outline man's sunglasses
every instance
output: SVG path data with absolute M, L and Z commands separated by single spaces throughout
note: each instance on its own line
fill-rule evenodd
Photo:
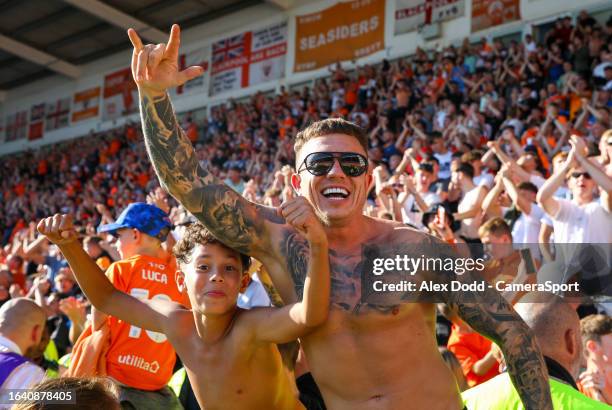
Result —
M 571 172 L 571 177 L 577 179 L 581 177 L 582 176 L 587 179 L 591 179 L 591 177 L 589 173 L 587 172 L 573 172 L 572 174 Z
M 341 168 L 346 175 L 350 177 L 357 177 L 365 173 L 368 168 L 368 162 L 365 156 L 357 153 L 345 152 L 315 152 L 306 156 L 303 162 L 298 169 L 298 174 L 305 169 L 314 176 L 320 176 L 327 175 L 334 165 L 334 160 L 338 159 Z

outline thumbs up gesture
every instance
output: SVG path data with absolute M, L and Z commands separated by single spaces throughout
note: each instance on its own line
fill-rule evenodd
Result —
M 142 41 L 134 29 L 130 28 L 128 31 L 128 35 L 133 47 L 133 52 L 131 64 L 131 68 L 134 79 L 140 91 L 155 96 L 163 95 L 168 88 L 179 86 L 203 73 L 203 68 L 199 66 L 191 66 L 179 72 L 178 62 L 180 39 L 180 27 L 175 23 L 172 27 L 168 42 L 167 44 L 161 43 L 156 45 L 152 44 L 143 45 Z

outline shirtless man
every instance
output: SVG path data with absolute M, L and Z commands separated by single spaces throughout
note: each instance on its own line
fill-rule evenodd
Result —
M 361 285 L 373 256 L 398 254 L 419 255 L 417 247 L 436 241 L 432 237 L 396 223 L 363 216 L 362 212 L 371 175 L 367 171 L 367 138 L 360 128 L 341 120 L 328 120 L 315 123 L 298 135 L 295 146 L 297 171 L 290 179 L 294 188 L 311 203 L 324 225 L 329 245 L 331 285 L 331 306 L 327 322 L 302 340 L 311 371 L 320 388 L 328 409 L 405 409 L 408 403 L 410 408 L 457 409 L 463 408 L 453 374 L 448 370 L 437 349 L 435 335 L 435 305 L 431 303 L 404 303 L 403 296 L 395 293 L 374 293 Z M 306 241 L 273 209 L 254 204 L 244 199 L 199 165 L 190 141 L 178 125 L 166 90 L 201 74 L 202 70 L 194 66 L 178 72 L 179 26 L 173 25 L 168 45 L 143 45 L 134 30 L 127 31 L 133 45 L 132 71 L 140 92 L 141 114 L 146 146 L 153 165 L 164 188 L 227 245 L 263 261 L 284 301 L 301 299 L 309 251 Z M 503 351 L 511 377 L 527 409 L 552 409 L 545 365 L 533 335 L 510 306 L 493 289 L 472 296 L 470 304 L 461 300 L 465 294 L 446 292 L 439 295 L 472 328 L 496 342 Z M 415 276 L 416 280 L 457 281 L 473 283 L 474 277 L 469 273 L 462 275 L 440 275 L 435 272 L 421 271 Z

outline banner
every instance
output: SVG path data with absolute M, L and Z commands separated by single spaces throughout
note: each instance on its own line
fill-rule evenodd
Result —
M 20 139 L 24 139 L 26 137 L 28 114 L 28 110 L 23 110 L 7 116 L 6 119 L 6 134 L 5 141 L 8 142 Z
M 473 0 L 472 7 L 471 31 L 475 32 L 521 19 L 520 12 L 520 0 Z
M 453 19 L 463 16 L 465 12 L 465 0 L 396 0 L 394 33 L 399 34 L 417 30 L 420 26 L 436 23 Z
M 245 32 L 235 36 L 215 42 L 212 46 L 212 64 L 210 84 L 210 96 L 250 86 L 284 77 L 285 59 L 287 48 L 287 24 L 284 22 L 279 24 L 258 30 Z
M 316 13 L 296 17 L 296 35 L 294 72 L 300 72 L 312 70 L 332 64 L 339 61 L 350 60 L 366 56 L 384 49 L 385 5 L 385 0 L 356 0 L 356 1 L 340 3 Z
M 46 103 L 41 103 L 32 106 L 30 110 L 30 119 L 29 124 L 28 139 L 31 140 L 42 138 L 44 131 L 45 111 Z
M 129 67 L 107 75 L 104 80 L 103 103 L 103 110 L 102 117 L 103 121 L 111 120 L 138 112 L 138 92 L 137 87 L 132 77 L 131 69 Z
M 192 93 L 195 91 L 201 91 L 207 89 L 209 73 L 210 69 L 209 65 L 210 47 L 208 46 L 180 55 L 179 58 L 179 70 L 182 70 L 190 66 L 201 66 L 204 70 L 203 74 L 178 87 L 171 89 L 169 93 L 171 97 L 178 95 L 187 95 Z
M 96 87 L 78 92 L 73 95 L 73 107 L 71 121 L 76 122 L 91 118 L 97 117 L 99 113 L 99 107 L 100 87 Z
M 46 117 L 46 125 L 45 127 L 46 131 L 50 131 L 65 127 L 69 125 L 70 111 L 70 97 L 64 97 L 66 98 L 59 99 L 54 103 L 47 104 Z

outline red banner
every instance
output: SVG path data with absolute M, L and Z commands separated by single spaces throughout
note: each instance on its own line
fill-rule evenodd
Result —
M 104 82 L 103 103 L 103 111 L 102 118 L 104 121 L 113 119 L 132 114 L 138 111 L 138 93 L 136 84 L 133 80 L 130 68 L 126 68 L 105 76 Z
M 210 90 L 210 96 L 282 78 L 285 72 L 285 58 L 287 50 L 287 24 L 286 22 L 256 30 L 249 31 L 212 43 L 212 60 Z
M 28 139 L 31 140 L 42 138 L 44 131 L 45 109 L 46 103 L 40 103 L 42 104 L 32 105 L 30 112 L 30 119 L 28 135 Z

